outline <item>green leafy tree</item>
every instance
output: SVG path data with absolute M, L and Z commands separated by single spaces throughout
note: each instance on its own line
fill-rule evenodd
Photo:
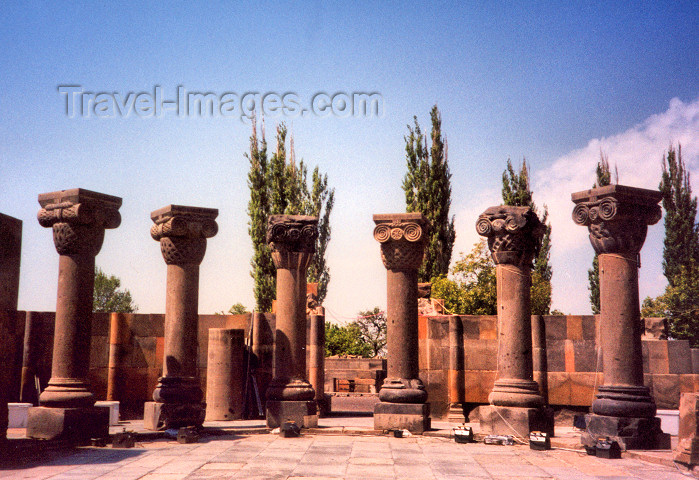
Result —
M 233 305 L 232 305 L 230 309 L 228 310 L 227 314 L 237 315 L 238 314 L 243 314 L 250 313 L 247 309 L 242 303 L 239 302 Z M 222 311 L 221 311 L 214 313 L 217 315 L 221 315 L 226 314 Z
M 250 200 L 248 205 L 249 225 L 249 232 L 254 248 L 251 274 L 255 280 L 254 291 L 257 311 L 270 311 L 276 292 L 276 271 L 272 261 L 270 248 L 266 243 L 266 230 L 268 215 L 275 214 L 311 215 L 319 218 L 319 235 L 316 241 L 316 252 L 307 274 L 307 281 L 318 283 L 318 301 L 321 305 L 327 293 L 330 275 L 326 260 L 327 247 L 331 237 L 330 215 L 334 204 L 334 190 L 328 187 L 327 175 L 321 174 L 317 166 L 313 171 L 310 188 L 307 181 L 307 168 L 302 160 L 297 163 L 294 158 L 293 137 L 290 141 L 290 149 L 287 154 L 287 127 L 282 123 L 276 128 L 276 149 L 269 160 L 263 129 L 261 141 L 257 138 L 256 122 L 253 118 L 253 129 L 250 141 L 250 152 L 246 156 L 251 164 L 248 176 L 248 186 L 250 190 Z
M 93 295 L 93 312 L 108 312 L 133 313 L 137 312 L 138 308 L 134 303 L 130 292 L 126 289 L 120 289 L 121 284 L 121 280 L 117 277 L 113 275 L 108 275 L 98 267 L 95 267 L 95 275 Z
M 541 222 L 546 226 L 538 254 L 533 263 L 532 276 L 531 299 L 532 314 L 539 315 L 548 315 L 550 311 L 552 290 L 551 286 L 552 270 L 550 263 L 551 235 L 551 225 L 548 221 L 548 210 L 546 204 L 540 217 Z M 530 206 L 538 216 L 537 208 L 533 200 L 526 160 L 523 160 L 520 172 L 515 172 L 511 162 L 508 158 L 506 169 L 503 173 L 502 199 L 505 205 L 516 206 Z
M 448 151 L 446 139 L 443 139 L 441 131 L 441 116 L 436 104 L 431 111 L 431 146 L 428 148 L 428 140 L 418 124 L 417 117 L 414 117 L 414 128 L 408 127 L 409 134 L 405 137 L 407 170 L 403 183 L 406 201 L 406 212 L 422 212 L 430 222 L 432 228 L 428 236 L 424 260 L 418 272 L 418 281 L 425 282 L 448 273 L 455 237 L 454 216 L 449 216 L 451 201 L 451 176 L 448 164 Z
M 386 335 L 387 331 L 387 323 L 385 313 L 379 307 L 375 307 L 373 310 L 361 311 L 355 323 L 358 325 L 361 339 L 363 342 L 371 347 L 371 357 L 383 356 L 387 352 L 385 350 L 387 339 Z
M 600 298 L 599 275 L 599 263 L 598 256 L 595 252 L 591 269 L 588 270 L 588 276 L 589 284 L 588 288 L 591 307 L 593 314 L 600 314 Z M 612 184 L 612 175 L 607 155 L 600 149 L 600 159 L 596 168 L 596 181 L 591 188 L 607 186 Z M 615 167 L 615 183 L 618 183 L 618 172 Z
M 333 323 L 325 322 L 325 350 L 326 356 L 347 355 L 355 355 L 365 357 L 372 357 L 372 349 L 370 345 L 362 341 L 361 336 L 361 331 L 359 325 L 355 322 L 342 326 Z
M 470 253 L 461 257 L 452 267 L 450 278 L 443 276 L 436 279 L 432 282 L 432 297 L 444 299 L 446 311 L 451 314 L 474 315 L 497 315 L 496 267 L 492 259 L 485 240 L 480 240 L 474 247 Z

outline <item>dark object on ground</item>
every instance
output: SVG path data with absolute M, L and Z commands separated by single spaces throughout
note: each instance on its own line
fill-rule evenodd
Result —
M 550 437 L 544 432 L 535 431 L 530 433 L 529 440 L 529 445 L 531 450 L 539 450 L 537 451 L 550 450 L 551 448 Z
M 283 423 L 280 427 L 280 436 L 286 438 L 298 437 L 300 433 L 300 428 L 294 421 L 288 421 Z
M 189 427 L 183 427 L 178 430 L 177 439 L 178 443 L 182 444 L 197 443 L 199 440 L 199 434 L 196 428 L 191 426 Z
M 596 455 L 598 458 L 615 459 L 621 459 L 621 448 L 617 442 L 609 439 L 599 441 L 596 445 Z
M 135 440 L 136 434 L 131 431 L 127 432 L 124 428 L 124 431 L 120 433 L 115 434 L 112 439 L 112 448 L 133 448 L 135 444 Z
M 454 437 L 456 443 L 470 443 L 474 440 L 472 427 L 465 426 L 460 426 L 453 429 L 453 433 Z

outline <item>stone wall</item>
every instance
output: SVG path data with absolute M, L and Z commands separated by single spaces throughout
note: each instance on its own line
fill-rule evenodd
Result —
M 457 316 L 463 331 L 460 339 L 463 355 L 460 364 L 450 365 L 449 316 L 421 316 L 418 321 L 420 377 L 428 390 L 433 416 L 438 417 L 446 415 L 450 402 L 488 403 L 488 395 L 493 386 L 497 369 L 497 316 Z M 595 316 L 569 316 L 544 316 L 548 373 L 549 401 L 551 405 L 590 406 L 596 385 L 602 385 L 603 378 L 601 360 L 597 360 L 597 347 L 599 335 Z M 690 349 L 688 341 L 672 340 L 643 340 L 644 381 L 651 391 L 659 408 L 678 408 L 680 393 L 699 391 L 699 375 L 694 374 L 692 357 L 699 357 Z M 449 383 L 449 377 L 463 380 L 463 399 L 454 398 L 459 389 Z M 461 370 L 457 376 L 448 373 L 455 368 Z

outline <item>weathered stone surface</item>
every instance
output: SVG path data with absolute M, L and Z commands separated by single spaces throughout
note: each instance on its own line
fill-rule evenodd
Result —
M 641 335 L 643 330 L 640 315 L 638 285 L 638 256 L 645 240 L 648 226 L 657 223 L 661 217 L 661 210 L 658 203 L 662 197 L 661 192 L 618 185 L 611 185 L 572 194 L 574 204 L 573 219 L 576 224 L 588 227 L 590 241 L 599 258 L 600 274 L 600 324 L 604 378 L 604 385 L 599 387 L 597 397 L 591 406 L 596 419 L 594 425 L 628 425 L 628 418 L 645 418 L 649 421 L 638 425 L 646 425 L 655 415 L 656 407 L 648 388 L 644 386 Z M 653 430 L 639 426 L 632 436 L 635 443 L 657 445 Z M 614 429 L 605 427 L 609 431 Z
M 310 335 L 308 353 L 308 379 L 315 392 L 315 399 L 318 405 L 319 412 L 321 416 L 327 415 L 330 411 L 330 397 L 325 395 L 325 315 L 310 315 L 309 322 L 309 329 Z
M 607 437 L 618 442 L 621 448 L 625 450 L 640 449 L 670 449 L 670 435 L 663 433 L 660 427 L 660 419 L 656 417 L 625 417 L 588 414 L 586 418 L 586 430 L 581 437 L 581 442 L 586 446 L 594 446 L 600 437 Z
M 67 408 L 51 407 L 32 407 L 28 409 L 27 428 L 27 437 L 48 440 L 60 439 L 77 442 L 85 442 L 93 438 L 106 438 L 109 433 L 109 407 Z
M 683 393 L 680 400 L 679 411 L 680 417 L 679 422 L 678 443 L 674 451 L 674 461 L 690 466 L 699 465 L 699 431 L 697 417 L 699 410 L 699 394 L 695 393 Z
M 539 431 L 547 433 L 550 437 L 554 435 L 554 427 L 553 410 L 549 408 L 535 408 L 507 407 L 491 405 L 481 406 L 479 410 L 480 420 L 481 434 L 488 435 L 494 434 L 499 435 L 514 435 L 521 439 L 528 439 L 528 436 L 531 431 Z
M 237 329 L 221 329 L 211 328 L 209 331 L 206 394 L 206 420 L 232 420 L 242 418 L 243 412 L 243 398 L 245 365 L 244 360 L 244 331 Z
M 489 208 L 477 219 L 476 230 L 481 235 L 487 237 L 492 259 L 496 263 L 498 318 L 498 378 L 489 397 L 491 405 L 530 408 L 543 407 L 544 400 L 539 391 L 539 386 L 533 379 L 532 338 L 530 297 L 532 260 L 537 254 L 545 228 L 534 211 L 529 207 L 498 206 Z
M 268 428 L 277 428 L 287 421 L 292 421 L 302 428 L 314 428 L 318 426 L 318 418 L 319 418 L 316 401 L 312 400 L 303 401 L 287 400 L 280 401 L 272 400 L 267 400 L 266 405 L 266 424 Z
M 54 244 L 59 255 L 59 276 L 51 379 L 39 398 L 42 406 L 52 408 L 39 410 L 28 421 L 28 435 L 38 438 L 54 437 L 63 434 L 72 437 L 70 429 L 75 427 L 74 418 L 81 416 L 72 409 L 85 409 L 86 421 L 100 422 L 102 418 L 99 414 L 92 415 L 95 399 L 89 384 L 90 357 L 95 259 L 103 244 L 105 229 L 117 228 L 122 220 L 118 211 L 122 202 L 121 198 L 81 189 L 73 189 L 41 194 L 38 199 L 41 208 L 38 214 L 40 226 L 52 228 Z M 108 410 L 104 424 L 108 425 Z M 63 428 L 66 432 L 58 432 L 57 428 Z
M 169 205 L 151 213 L 151 218 L 154 223 L 150 232 L 153 239 L 159 242 L 167 268 L 166 309 L 164 327 L 164 355 L 163 374 L 153 392 L 153 399 L 158 403 L 168 405 L 150 406 L 148 423 L 151 427 L 159 423 L 161 416 L 167 425 L 189 426 L 198 424 L 199 418 L 203 418 L 203 393 L 200 382 L 198 364 L 198 310 L 199 266 L 203 259 L 206 249 L 207 239 L 216 235 L 218 228 L 215 220 L 218 215 L 217 209 L 173 205 Z
M 0 311 L 11 310 L 16 310 L 18 298 L 22 235 L 22 221 L 0 213 Z
M 144 407 L 144 428 L 150 430 L 161 430 L 193 426 L 201 426 L 204 422 L 206 410 L 206 404 L 202 403 L 173 403 L 151 402 L 145 402 Z
M 383 401 L 376 404 L 374 408 L 374 430 L 393 430 L 402 429 L 410 431 L 412 433 L 422 434 L 431 428 L 430 409 L 430 403 L 419 403 L 415 404 L 405 403 L 392 403 Z
M 427 399 L 427 393 L 419 377 L 418 339 L 417 282 L 417 271 L 423 259 L 429 223 L 421 213 L 373 215 L 375 226 L 374 237 L 381 245 L 381 256 L 387 271 L 387 347 L 388 373 L 379 394 L 381 402 L 400 403 L 424 403 Z M 427 337 L 426 330 L 423 337 Z
M 317 421 L 317 406 L 315 400 L 315 391 L 307 379 L 306 362 L 307 330 L 306 314 L 307 310 L 306 299 L 307 292 L 306 272 L 315 251 L 315 242 L 318 236 L 317 217 L 288 215 L 271 215 L 268 220 L 267 231 L 267 241 L 270 245 L 273 259 L 277 271 L 276 284 L 277 290 L 273 364 L 273 378 L 267 388 L 267 424 L 276 426 L 285 420 L 284 415 L 292 415 L 299 426 L 310 426 Z M 303 420 L 310 415 L 316 419 Z M 302 407 L 307 404 L 312 406 Z

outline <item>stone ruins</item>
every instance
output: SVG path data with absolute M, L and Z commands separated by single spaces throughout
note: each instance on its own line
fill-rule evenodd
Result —
M 78 188 L 39 195 L 39 224 L 52 228 L 59 266 L 56 313 L 17 311 L 22 221 L 0 215 L 0 442 L 8 427 L 8 404 L 19 401 L 34 405 L 27 412 L 27 436 L 40 439 L 66 438 L 77 442 L 108 434 L 109 409 L 95 404 L 96 399 L 118 401 L 123 411 L 143 418 L 143 427 L 154 430 L 202 425 L 204 421 L 263 417 L 271 429 L 291 420 L 303 428 L 313 428 L 343 395 L 359 395 L 372 399 L 374 429 L 384 431 L 406 430 L 420 434 L 430 429 L 432 419 L 480 422 L 481 433 L 525 437 L 533 430 L 554 434 L 553 408 L 589 409 L 580 442 L 591 446 L 601 437 L 611 437 L 626 449 L 669 448 L 669 436 L 661 430 L 657 408 L 680 409 L 680 441 L 674 457 L 685 464 L 698 464 L 699 349 L 691 349 L 687 341 L 669 339 L 664 319 L 640 319 L 638 282 L 639 256 L 649 227 L 661 219 L 660 192 L 615 184 L 572 194 L 574 223 L 588 228 L 591 245 L 599 256 L 601 315 L 532 316 L 530 304 L 531 269 L 544 228 L 530 207 L 492 206 L 476 219 L 476 233 L 486 238 L 497 273 L 497 316 L 446 315 L 438 302 L 423 299 L 429 310 L 418 310 L 418 296 L 426 297 L 427 285 L 418 292 L 417 273 L 423 259 L 430 222 L 419 212 L 374 215 L 374 239 L 378 242 L 387 277 L 387 359 L 324 358 L 325 317 L 305 279 L 318 235 L 317 217 L 275 214 L 268 218 L 267 239 L 277 273 L 275 311 L 236 315 L 200 315 L 198 311 L 199 270 L 208 240 L 217 234 L 217 209 L 171 205 L 152 212 L 151 236 L 159 242 L 167 270 L 165 314 L 92 313 L 95 256 L 99 253 L 106 230 L 119 227 L 121 198 Z

